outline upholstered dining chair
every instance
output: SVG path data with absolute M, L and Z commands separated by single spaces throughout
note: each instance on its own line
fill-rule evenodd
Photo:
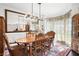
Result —
M 51 32 L 47 32 L 46 34 L 49 38 L 50 39 L 50 43 L 52 43 L 54 40 L 55 36 L 55 32 L 53 31 L 49 31 Z
M 55 32 L 51 31 L 49 32 L 48 32 L 44 35 L 49 37 L 44 39 L 46 39 L 43 44 L 45 48 L 49 51 L 51 47 L 51 45 L 52 43 L 54 47 L 54 43 L 53 43 L 55 35 Z
M 24 48 L 26 48 L 22 45 L 17 45 L 19 44 L 12 46 L 11 46 L 8 40 L 6 35 L 4 33 L 4 39 L 7 46 L 7 48 L 9 52 L 10 55 L 13 56 L 24 56 L 25 54 Z M 13 44 L 17 43 L 15 42 L 16 43 L 11 43 Z
M 37 41 L 33 42 L 33 55 L 36 56 L 42 56 L 43 54 L 43 48 L 44 50 L 42 43 L 42 42 L 44 38 L 44 34 L 40 33 L 37 35 L 36 36 L 36 40 Z

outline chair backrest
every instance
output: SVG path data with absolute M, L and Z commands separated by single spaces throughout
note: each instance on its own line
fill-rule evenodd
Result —
M 44 34 L 42 33 L 38 33 L 40 34 L 36 35 L 36 39 L 44 39 Z
M 50 46 L 51 44 L 54 40 L 55 36 L 55 32 L 53 31 L 49 31 L 51 32 L 47 32 L 46 35 L 48 35 L 48 36 L 50 40 L 49 39 Z M 53 44 L 54 44 L 54 43 L 53 42 Z
M 0 55 L 2 56 L 4 53 L 4 40 L 3 35 L 5 31 L 5 29 L 4 24 L 5 26 L 4 21 L 4 17 L 0 16 Z
M 43 39 L 44 39 L 44 34 L 40 33 L 37 35 L 36 36 L 36 40 L 33 44 L 33 46 L 39 45 L 39 48 L 41 44 Z
M 54 31 L 51 31 L 46 33 L 48 36 L 52 36 L 53 39 L 55 36 L 55 32 Z
M 5 43 L 10 54 L 11 51 L 10 46 L 10 45 L 8 41 L 8 39 L 6 35 L 5 34 L 3 35 Z

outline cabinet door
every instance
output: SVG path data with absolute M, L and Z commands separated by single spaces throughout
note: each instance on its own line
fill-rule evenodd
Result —
M 79 50 L 78 49 L 77 43 L 77 39 L 73 39 L 72 42 L 72 49 L 75 51 Z
M 77 52 L 78 51 L 78 47 L 76 43 L 73 43 L 73 45 L 72 49 Z
M 2 56 L 4 52 L 4 43 L 3 34 L 5 29 L 4 26 L 4 19 L 1 15 L 0 17 L 0 55 Z
M 77 14 L 73 16 L 72 20 L 72 24 L 73 28 L 72 27 L 73 31 L 73 37 L 75 38 L 79 38 L 79 14 Z
M 3 41 L 0 41 L 0 56 L 2 56 L 4 52 L 4 48 Z

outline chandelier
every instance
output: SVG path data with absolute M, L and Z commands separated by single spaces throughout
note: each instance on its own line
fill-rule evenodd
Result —
M 26 17 L 26 18 L 30 17 L 32 21 L 32 19 L 33 19 L 38 21 L 38 23 L 40 19 L 41 21 L 41 3 L 37 3 L 39 6 L 39 12 L 38 10 L 39 14 L 38 15 L 40 16 L 34 16 L 34 12 L 33 8 L 34 10 L 33 6 L 34 8 L 33 2 L 31 5 L 32 9 L 32 13 L 31 14 L 27 14 Z

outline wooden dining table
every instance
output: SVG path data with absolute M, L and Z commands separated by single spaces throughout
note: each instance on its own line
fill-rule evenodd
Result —
M 29 56 L 32 56 L 32 43 L 38 40 L 37 38 L 36 40 L 36 38 L 32 36 L 33 37 L 28 37 L 17 39 L 16 38 L 16 43 L 20 44 L 20 43 L 24 44 L 27 49 L 27 45 L 28 43 L 29 51 Z M 46 35 L 45 34 L 45 38 L 46 38 L 50 39 L 51 37 L 50 35 L 50 37 Z
M 32 56 L 32 42 L 36 41 L 35 40 L 35 38 L 28 37 L 30 38 L 21 38 L 16 40 L 16 43 L 20 44 L 24 44 L 25 46 L 25 48 L 27 48 L 27 43 L 28 45 L 29 51 L 29 55 Z M 25 49 L 25 50 L 26 50 L 27 49 Z

